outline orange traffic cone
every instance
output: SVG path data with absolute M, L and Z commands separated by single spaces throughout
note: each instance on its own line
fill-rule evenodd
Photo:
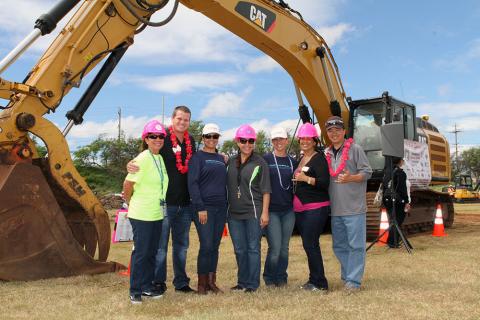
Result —
M 222 237 L 228 237 L 228 229 L 226 224 L 225 224 L 223 232 Z
M 128 268 L 125 272 L 125 269 L 124 271 L 120 271 L 119 274 L 119 275 L 126 276 L 130 276 L 131 270 L 131 259 L 130 257 L 129 266 L 128 264 Z M 134 249 L 134 245 L 132 245 L 132 253 Z
M 126 276 L 130 276 L 131 268 L 131 258 L 128 266 L 128 269 L 126 270 L 121 271 L 120 270 L 119 275 Z
M 381 218 L 379 230 L 379 236 L 382 235 L 380 239 L 378 240 L 377 245 L 379 246 L 383 246 L 387 243 L 389 234 L 388 230 L 389 224 L 386 208 L 382 208 L 381 211 Z
M 437 204 L 436 213 L 434 222 L 434 226 L 432 235 L 436 237 L 440 237 L 447 236 L 447 235 L 444 230 L 443 217 L 441 204 Z

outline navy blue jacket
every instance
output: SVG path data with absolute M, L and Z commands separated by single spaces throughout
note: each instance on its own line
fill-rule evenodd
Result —
M 197 151 L 192 157 L 189 162 L 188 181 L 188 188 L 194 210 L 199 211 L 204 211 L 206 206 L 227 206 L 227 199 L 226 184 L 227 176 L 226 165 L 224 161 L 224 157 L 216 153 L 210 153 L 202 151 Z

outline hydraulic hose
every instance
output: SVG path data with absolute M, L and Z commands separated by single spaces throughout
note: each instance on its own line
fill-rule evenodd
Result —
M 151 22 L 138 14 L 135 10 L 134 6 L 131 4 L 129 0 L 120 0 L 122 3 L 132 15 L 144 24 L 150 26 L 155 27 L 159 27 L 165 25 L 172 20 L 178 8 L 179 0 L 175 0 L 174 6 L 171 13 L 170 14 L 166 19 L 158 22 Z

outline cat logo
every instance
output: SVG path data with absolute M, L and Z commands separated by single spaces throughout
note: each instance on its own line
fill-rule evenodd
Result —
M 261 7 L 249 2 L 241 1 L 236 4 L 235 10 L 241 15 L 268 33 L 272 32 L 275 26 L 276 19 L 276 15 L 272 12 L 262 7 Z

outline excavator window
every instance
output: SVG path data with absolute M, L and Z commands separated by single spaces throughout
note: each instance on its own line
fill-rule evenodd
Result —
M 374 170 L 382 170 L 384 166 L 384 158 L 381 151 L 381 136 L 380 129 L 381 125 L 385 124 L 385 109 L 382 103 L 373 103 L 360 106 L 354 109 L 353 118 L 353 136 L 356 142 L 364 149 L 370 164 Z

